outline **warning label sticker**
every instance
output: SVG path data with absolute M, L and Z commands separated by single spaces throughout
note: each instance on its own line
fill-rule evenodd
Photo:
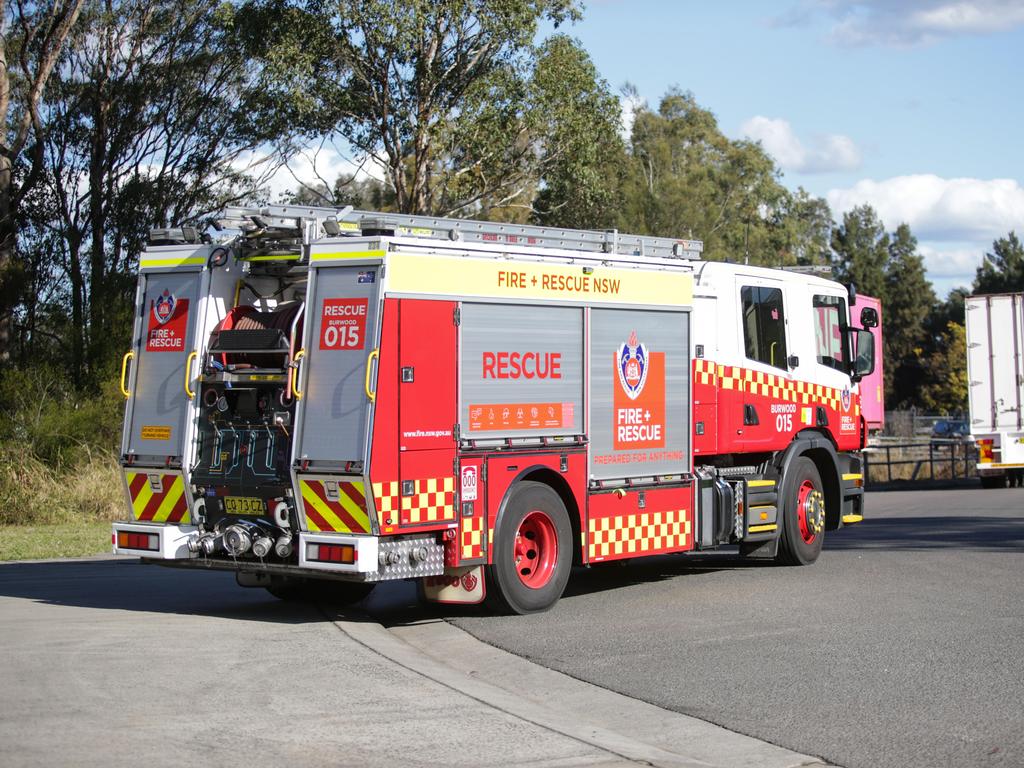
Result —
M 575 405 L 569 401 L 560 403 L 501 403 L 473 404 L 469 405 L 470 429 L 474 431 L 493 431 L 530 429 L 573 428 Z
M 140 436 L 142 440 L 150 440 L 167 441 L 171 439 L 171 427 L 162 425 L 145 425 L 141 427 Z
M 359 350 L 364 348 L 366 321 L 368 310 L 368 299 L 327 298 L 323 299 L 319 346 L 319 350 Z
M 189 300 L 176 298 L 168 289 L 156 298 L 151 299 L 147 322 L 146 352 L 184 352 L 186 348 L 187 323 Z

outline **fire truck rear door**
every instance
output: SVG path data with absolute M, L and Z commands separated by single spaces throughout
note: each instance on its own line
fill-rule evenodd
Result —
M 372 394 L 375 387 L 379 308 L 380 263 L 353 263 L 342 259 L 319 261 L 313 256 L 307 301 L 304 350 L 300 378 L 302 397 L 297 410 L 294 459 L 309 468 L 339 469 L 349 462 L 364 462 L 367 455 L 369 427 L 372 416 Z
M 192 406 L 186 387 L 186 364 L 191 363 L 190 354 L 195 348 L 197 326 L 202 323 L 200 304 L 202 284 L 209 246 L 171 246 L 147 250 L 140 259 L 141 272 L 138 290 L 132 349 L 135 356 L 132 364 L 121 454 L 131 456 L 134 464 L 167 466 L 182 464 Z

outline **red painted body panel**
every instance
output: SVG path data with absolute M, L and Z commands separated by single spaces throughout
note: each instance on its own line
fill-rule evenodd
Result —
M 402 299 L 399 303 L 400 325 L 399 399 L 400 419 L 399 450 L 409 451 L 447 449 L 454 452 L 453 428 L 456 421 L 457 331 L 454 321 L 455 302 L 443 301 Z M 401 381 L 402 369 L 411 371 L 412 381 Z M 449 461 L 448 473 L 453 470 Z
M 494 542 L 494 528 L 501 505 L 512 483 L 526 471 L 532 468 L 546 467 L 561 475 L 567 482 L 580 512 L 581 524 L 586 515 L 587 493 L 587 468 L 586 453 L 580 449 L 573 452 L 561 450 L 555 452 L 541 453 L 523 453 L 488 455 L 487 460 L 487 516 L 488 542 Z M 567 461 L 567 472 L 560 471 L 560 459 L 565 454 Z M 488 547 L 488 563 L 492 562 L 493 554 L 493 547 Z
M 397 511 L 382 510 L 379 499 L 383 495 L 391 496 L 390 491 L 382 492 L 381 488 L 389 488 L 391 484 L 397 482 L 399 475 L 398 457 L 399 409 L 398 387 L 399 377 L 399 301 L 392 299 L 384 301 L 377 381 L 369 474 L 375 497 L 381 534 L 397 533 L 398 518 Z
M 591 495 L 589 502 L 584 548 L 585 562 L 597 562 L 692 550 L 694 546 L 693 486 L 667 488 L 652 488 L 641 490 L 628 490 L 623 493 L 607 492 Z
M 860 449 L 860 407 L 858 394 L 794 379 L 782 372 L 768 373 L 738 366 L 716 365 L 713 361 L 695 360 L 693 373 L 695 394 L 694 423 L 704 421 L 705 435 L 694 435 L 695 455 L 783 451 L 800 431 L 811 428 L 828 433 L 841 451 Z M 716 438 L 707 434 L 713 430 L 706 401 L 714 401 L 717 424 Z M 744 406 L 752 406 L 758 424 L 744 424 Z M 823 427 L 818 424 L 818 407 L 824 408 L 827 424 Z M 700 402 L 695 399 L 699 392 Z

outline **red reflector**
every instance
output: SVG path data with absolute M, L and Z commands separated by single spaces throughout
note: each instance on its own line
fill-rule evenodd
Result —
M 155 534 L 128 532 L 121 531 L 117 533 L 117 546 L 121 548 L 154 551 L 159 550 L 159 536 Z

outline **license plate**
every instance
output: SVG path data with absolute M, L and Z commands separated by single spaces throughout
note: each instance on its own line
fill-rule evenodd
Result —
M 264 503 L 262 499 L 250 497 L 238 497 L 228 496 L 224 498 L 224 504 L 225 512 L 229 514 L 242 515 L 263 515 L 264 511 Z

